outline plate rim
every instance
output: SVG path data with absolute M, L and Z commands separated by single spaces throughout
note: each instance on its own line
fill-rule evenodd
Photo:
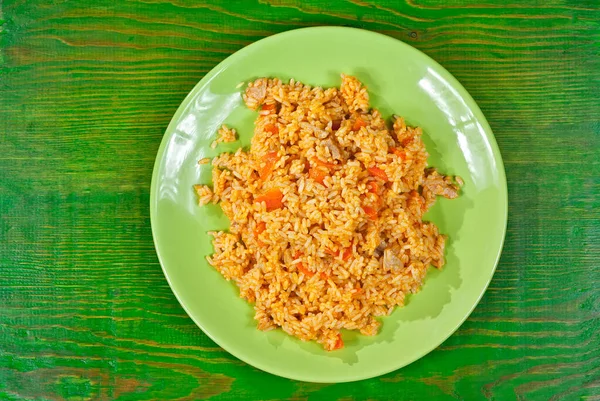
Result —
M 153 242 L 159 263 L 169 286 L 178 302 L 191 320 L 214 342 L 231 355 L 249 365 L 276 376 L 299 381 L 318 383 L 343 383 L 364 380 L 381 376 L 405 367 L 422 358 L 437 348 L 455 333 L 469 317 L 480 302 L 491 282 L 498 266 L 505 242 L 508 222 L 508 187 L 502 155 L 491 127 L 477 103 L 463 85 L 445 68 L 432 58 L 420 50 L 400 40 L 388 35 L 360 28 L 340 26 L 314 26 L 289 30 L 271 35 L 253 42 L 236 51 L 225 58 L 207 73 L 194 86 L 181 102 L 164 131 L 154 162 L 150 188 L 150 219 Z M 194 96 L 233 61 L 263 44 L 287 36 L 303 35 L 305 31 L 342 31 L 353 32 L 390 41 L 396 45 L 417 53 L 427 61 L 445 74 L 444 78 L 451 84 L 468 103 L 472 103 L 474 107 L 469 106 L 483 126 L 486 139 L 490 145 L 497 166 L 498 180 L 503 197 L 502 202 L 502 218 L 503 222 L 501 238 L 497 253 L 494 257 L 494 265 L 486 279 L 486 283 L 482 288 L 475 301 L 469 309 L 439 342 L 433 341 L 430 347 L 424 347 L 424 351 L 413 358 L 393 366 L 380 369 L 370 369 L 335 381 L 323 380 L 318 377 L 306 377 L 290 374 L 286 371 L 282 373 L 261 362 L 257 362 L 230 350 L 229 346 L 223 346 L 220 341 L 205 329 L 202 323 L 195 318 L 183 301 L 174 287 L 160 252 L 157 237 L 157 193 L 158 171 L 165 153 L 165 149 L 172 135 L 174 125 Z

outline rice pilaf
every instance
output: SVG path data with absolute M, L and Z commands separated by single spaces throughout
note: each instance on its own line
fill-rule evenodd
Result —
M 278 79 L 261 78 L 248 84 L 243 97 L 248 108 L 259 111 L 249 151 L 238 150 L 235 154 L 223 153 L 212 160 L 213 189 L 196 185 L 200 205 L 217 200 L 231 223 L 229 231 L 213 232 L 214 254 L 206 259 L 228 280 L 233 280 L 239 288 L 241 297 L 254 304 L 259 330 L 268 330 L 278 327 L 303 340 L 316 340 L 327 350 L 343 348 L 340 329 L 357 330 L 364 335 L 376 335 L 381 324 L 375 317 L 389 315 L 395 307 L 403 305 L 406 294 L 418 292 L 429 265 L 443 267 L 445 238 L 433 223 L 422 221 L 422 215 L 434 204 L 437 194 L 454 199 L 459 193 L 454 180 L 427 167 L 427 153 L 421 138 L 421 129 L 407 126 L 401 117 L 395 117 L 390 129 L 378 111 L 370 108 L 368 91 L 355 77 L 343 75 L 340 89 L 313 87 L 291 80 L 286 85 Z

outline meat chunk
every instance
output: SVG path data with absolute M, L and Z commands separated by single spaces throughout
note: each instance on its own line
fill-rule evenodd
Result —
M 404 265 L 402 261 L 396 253 L 394 249 L 388 248 L 384 250 L 383 257 L 383 265 L 385 269 L 390 270 L 396 270 L 403 269 Z
M 440 175 L 437 171 L 433 169 L 429 173 L 425 178 L 423 185 L 424 189 L 431 191 L 435 195 L 440 195 L 446 198 L 451 199 L 458 197 L 458 186 L 454 184 L 450 178 L 445 176 Z
M 333 159 L 340 160 L 342 160 L 342 153 L 339 147 L 334 142 L 331 138 L 325 139 L 322 143 L 323 146 L 327 147 Z
M 322 139 L 326 138 L 329 134 L 328 132 L 314 125 L 307 122 L 300 122 L 300 127 L 304 130 L 308 132 L 312 132 L 317 138 Z
M 379 245 L 374 251 L 374 255 L 377 257 L 380 257 L 383 253 L 387 246 L 387 245 L 386 241 L 382 241 Z
M 244 100 L 248 108 L 255 110 L 262 105 L 266 97 L 267 93 L 268 80 L 265 78 L 260 78 L 253 82 L 249 83 L 243 96 L 243 100 Z

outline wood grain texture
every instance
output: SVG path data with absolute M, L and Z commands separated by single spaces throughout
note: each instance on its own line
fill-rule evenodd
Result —
M 600 400 L 600 3 L 595 0 L 531 0 L 508 3 L 501 0 L 389 0 L 309 1 L 293 0 L 247 1 L 135 0 L 112 2 L 50 0 L 0 0 L 0 399 L 15 400 L 191 400 L 200 399 L 233 400 L 344 400 L 455 399 Z M 163 131 L 186 93 L 219 61 L 249 43 L 278 32 L 311 25 L 346 25 L 382 32 L 421 49 L 453 73 L 475 98 L 492 126 L 504 158 L 509 186 L 509 222 L 504 252 L 493 281 L 478 307 L 458 331 L 434 352 L 403 369 L 375 379 L 355 383 L 331 385 L 301 383 L 272 376 L 244 364 L 218 347 L 192 323 L 175 300 L 159 267 L 152 242 L 148 209 L 150 176 Z

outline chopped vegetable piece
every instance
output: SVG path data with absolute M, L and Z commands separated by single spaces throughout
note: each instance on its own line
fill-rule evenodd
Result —
M 376 194 L 378 194 L 379 190 L 379 186 L 377 182 L 373 181 L 371 181 L 367 183 L 367 188 L 368 192 Z
M 272 189 L 255 198 L 255 202 L 259 203 L 261 202 L 265 202 L 267 211 L 271 211 L 283 207 L 283 203 L 282 201 L 283 197 L 283 193 L 278 189 Z
M 390 152 L 394 154 L 403 160 L 406 159 L 406 152 L 400 149 L 394 147 L 390 147 L 392 148 L 389 148 Z
M 279 131 L 276 125 L 272 124 L 267 124 L 264 126 L 264 130 L 267 132 L 271 132 L 270 133 L 275 135 L 279 133 Z
M 357 131 L 362 127 L 366 127 L 367 125 L 367 123 L 360 117 L 358 117 L 355 121 L 352 128 L 353 131 Z
M 325 274 L 327 273 L 321 272 L 320 274 L 320 278 L 324 280 L 328 280 L 330 278 L 329 275 Z
M 332 169 L 336 167 L 336 164 L 325 162 L 315 157 L 315 158 L 312 159 L 312 162 L 318 166 L 325 167 L 329 169 Z
M 362 208 L 366 215 L 372 220 L 377 220 L 378 214 L 377 210 L 369 206 L 363 206 Z
M 254 234 L 257 238 L 259 234 L 265 231 L 266 227 L 266 226 L 265 222 L 258 222 L 254 230 Z
M 409 137 L 401 141 L 402 146 L 405 147 L 411 143 L 412 141 L 413 143 L 413 138 Z
M 263 104 L 262 109 L 262 110 L 266 110 L 271 111 L 276 110 L 277 105 L 275 104 L 277 103 L 271 103 L 267 104 Z
M 311 277 L 315 274 L 309 270 L 305 267 L 303 263 L 302 264 L 301 262 L 297 264 L 297 267 L 299 271 L 308 277 Z
M 342 252 L 342 260 L 344 261 L 348 261 L 350 258 L 352 254 L 352 247 L 346 247 Z
M 384 170 L 381 169 L 377 167 L 372 167 L 367 169 L 369 173 L 373 176 L 381 179 L 386 182 L 389 181 L 388 177 Z
M 344 347 L 344 343 L 341 334 L 338 334 L 338 338 L 332 350 L 336 350 L 340 349 Z
M 276 163 L 279 159 L 277 152 L 273 151 L 266 154 L 263 158 L 262 162 L 264 165 L 257 170 L 261 179 L 267 178 L 272 172 Z
M 311 168 L 309 171 L 309 177 L 318 182 L 323 185 L 324 180 L 327 175 L 327 173 L 324 168 L 320 168 L 316 167 L 318 168 Z
M 296 266 L 299 271 L 308 277 L 312 277 L 315 273 L 308 270 L 302 262 L 298 262 Z M 295 251 L 294 258 L 296 259 L 300 258 L 302 255 L 302 253 L 298 251 L 296 253 Z

